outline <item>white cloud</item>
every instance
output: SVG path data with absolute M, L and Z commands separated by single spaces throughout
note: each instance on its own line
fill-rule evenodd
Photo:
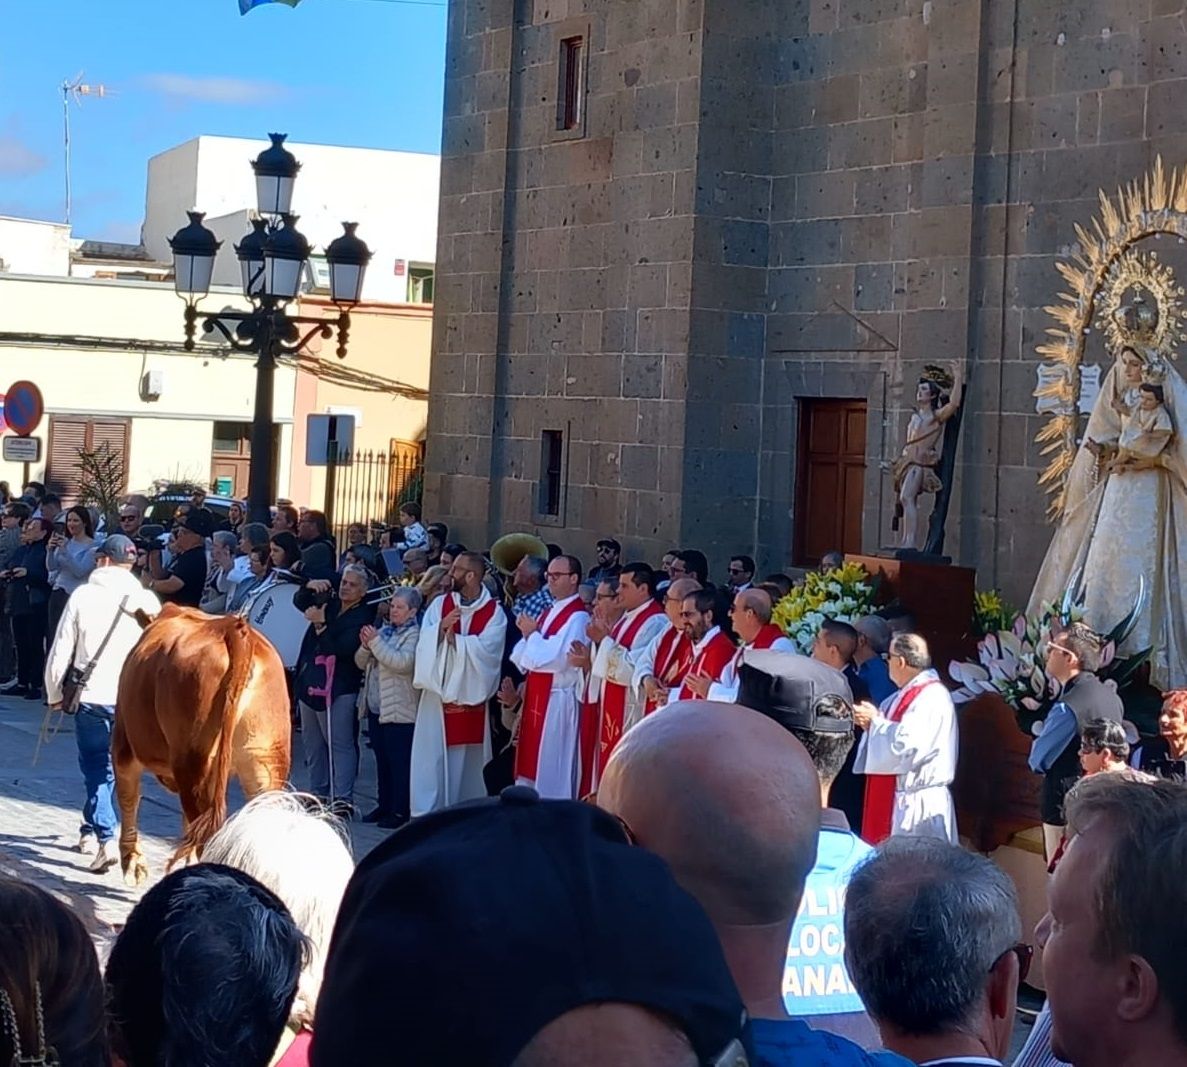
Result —
M 24 177 L 38 173 L 47 167 L 47 159 L 35 151 L 16 136 L 0 134 L 0 175 L 15 177 Z
M 161 73 L 144 76 L 143 82 L 146 86 L 174 100 L 233 105 L 274 102 L 292 96 L 290 88 L 274 82 L 221 76 L 192 76 L 179 74 Z

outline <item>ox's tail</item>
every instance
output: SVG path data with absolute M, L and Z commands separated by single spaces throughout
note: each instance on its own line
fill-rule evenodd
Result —
M 225 822 L 227 813 L 227 794 L 234 753 L 233 739 L 239 720 L 239 706 L 253 666 L 253 651 L 249 626 L 242 617 L 225 617 L 222 621 L 223 636 L 228 658 L 228 666 L 222 689 L 223 703 L 220 711 L 218 747 L 207 773 L 203 812 L 188 827 L 173 861 L 191 855 L 197 859 L 209 840 Z

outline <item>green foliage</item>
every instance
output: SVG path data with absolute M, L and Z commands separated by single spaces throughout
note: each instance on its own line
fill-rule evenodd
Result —
M 109 443 L 104 441 L 95 449 L 78 449 L 79 489 L 78 503 L 96 508 L 105 520 L 108 531 L 118 529 L 117 517 L 120 499 L 124 490 L 124 465 L 122 452 L 111 448 Z

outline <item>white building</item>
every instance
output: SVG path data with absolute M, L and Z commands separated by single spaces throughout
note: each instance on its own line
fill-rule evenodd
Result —
M 145 492 L 157 479 L 210 483 L 213 471 L 230 464 L 245 464 L 247 430 L 252 419 L 255 375 L 254 357 L 234 354 L 199 337 L 195 352 L 184 351 L 183 303 L 175 294 L 172 282 L 146 280 L 163 269 L 133 246 L 93 246 L 70 240 L 68 227 L 54 223 L 0 218 L 0 258 L 8 269 L 0 271 L 0 396 L 15 380 L 32 380 L 43 393 L 46 414 L 35 432 L 42 444 L 42 459 L 28 473 L 69 497 L 77 490 L 77 449 L 107 443 L 122 454 L 128 490 Z M 277 428 L 278 486 L 289 485 L 297 371 L 286 365 L 277 370 L 274 415 Z M 247 307 L 238 287 L 213 290 L 204 306 L 211 310 Z M 0 477 L 16 489 L 25 475 L 20 463 L 0 463 Z
M 358 234 L 374 253 L 365 282 L 364 300 L 391 303 L 426 303 L 425 281 L 431 282 L 436 246 L 440 159 L 437 155 L 291 142 L 285 144 L 301 165 L 294 188 L 293 213 L 299 216 L 298 228 L 316 248 L 312 263 L 315 280 L 328 285 L 321 254 L 328 243 L 341 234 L 343 221 L 359 222 Z M 143 243 L 150 258 L 169 260 L 168 238 L 186 223 L 186 211 L 196 209 L 206 214 L 205 224 L 223 241 L 214 273 L 215 284 L 240 285 L 240 271 L 232 246 L 249 232 L 257 198 L 251 162 L 270 145 L 268 141 L 202 135 L 149 159 Z

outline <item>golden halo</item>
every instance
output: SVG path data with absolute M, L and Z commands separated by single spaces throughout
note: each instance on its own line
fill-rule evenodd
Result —
M 1047 515 L 1052 522 L 1061 519 L 1066 499 L 1066 481 L 1078 447 L 1077 393 L 1080 367 L 1088 335 L 1096 315 L 1111 348 L 1125 335 L 1125 324 L 1117 321 L 1127 294 L 1137 289 L 1159 312 L 1152 334 L 1161 338 L 1157 356 L 1166 358 L 1183 335 L 1179 330 L 1184 316 L 1178 302 L 1184 291 L 1175 284 L 1172 271 L 1157 260 L 1156 254 L 1131 252 L 1133 244 L 1163 233 L 1187 240 L 1187 171 L 1166 171 L 1159 156 L 1151 172 L 1118 191 L 1114 202 L 1101 190 L 1099 215 L 1092 223 L 1092 232 L 1078 224 L 1075 228 L 1080 248 L 1070 262 L 1059 262 L 1055 266 L 1072 291 L 1059 294 L 1060 303 L 1044 308 L 1056 324 L 1045 331 L 1050 340 L 1036 347 L 1040 357 L 1054 362 L 1061 373 L 1035 391 L 1036 396 L 1057 401 L 1045 425 L 1035 437 L 1043 455 L 1052 457 L 1038 480 L 1051 496 Z M 1155 349 L 1155 342 L 1147 338 L 1141 342 L 1145 349 Z
M 1183 312 L 1179 302 L 1185 291 L 1178 285 L 1172 268 L 1159 262 L 1157 252 L 1138 252 L 1131 249 L 1118 258 L 1108 270 L 1096 302 L 1099 309 L 1096 326 L 1104 331 L 1107 346 L 1110 353 L 1130 344 L 1157 349 L 1158 353 L 1175 358 L 1174 346 L 1187 339 L 1181 331 Z M 1127 312 L 1134 309 L 1140 300 L 1156 314 L 1155 322 L 1149 330 L 1141 330 L 1131 325 Z

